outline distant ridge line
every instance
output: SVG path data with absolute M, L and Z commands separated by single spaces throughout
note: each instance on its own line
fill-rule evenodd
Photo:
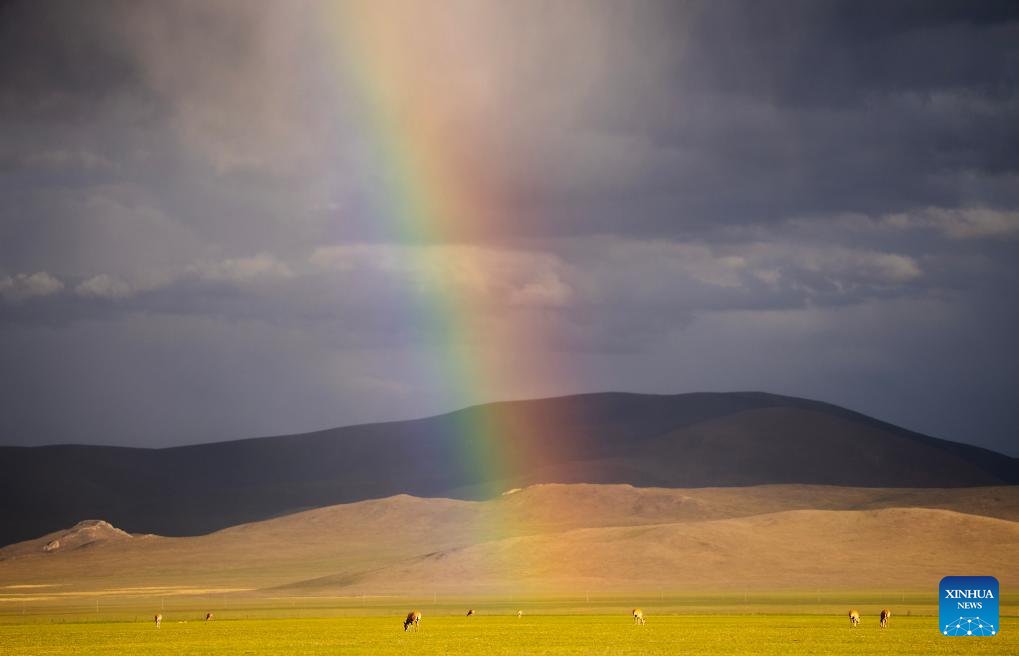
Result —
M 601 392 L 579 395 L 491 403 L 424 418 L 348 426 L 309 432 L 156 449 L 79 445 L 0 448 L 0 544 L 16 542 L 67 527 L 84 517 L 101 517 L 132 532 L 188 536 L 303 509 L 406 493 L 417 496 L 477 499 L 536 483 L 625 483 L 646 487 L 719 487 L 786 483 L 870 487 L 969 487 L 1019 484 L 1019 460 L 986 449 L 928 436 L 825 402 L 758 392 L 708 392 L 672 395 Z M 504 478 L 492 479 L 489 471 L 458 457 L 466 440 L 511 440 L 505 444 L 530 457 Z M 464 428 L 495 424 L 500 427 L 497 435 Z

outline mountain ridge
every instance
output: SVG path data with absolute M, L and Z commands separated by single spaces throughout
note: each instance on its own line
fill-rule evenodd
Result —
M 765 589 L 923 589 L 944 575 L 963 572 L 975 559 L 1009 585 L 1019 580 L 1012 564 L 1019 555 L 1019 486 L 948 489 L 850 488 L 793 485 L 686 489 L 638 488 L 628 485 L 579 485 L 545 484 L 484 501 L 398 496 L 326 507 L 232 527 L 199 537 L 125 536 L 112 527 L 84 548 L 46 550 L 45 546 L 80 526 L 0 549 L 0 587 L 42 590 L 59 585 L 59 594 L 80 595 L 115 590 L 139 591 L 171 588 L 244 590 L 256 595 L 322 595 L 431 593 L 550 592 L 566 590 L 624 591 L 650 589 L 741 591 L 746 587 Z
M 357 425 L 304 433 L 156 449 L 77 445 L 0 448 L 0 494 L 7 502 L 0 512 L 0 545 L 65 528 L 84 517 L 102 517 L 132 532 L 187 536 L 309 508 L 405 493 L 425 497 L 487 498 L 504 490 L 539 483 L 627 483 L 647 487 L 735 486 L 794 483 L 895 487 L 964 487 L 1019 483 L 1019 461 L 985 449 L 930 437 L 824 402 L 757 392 L 656 395 L 605 392 L 591 394 L 487 404 L 420 419 Z M 497 475 L 469 457 L 471 452 L 497 454 L 508 449 L 525 455 Z

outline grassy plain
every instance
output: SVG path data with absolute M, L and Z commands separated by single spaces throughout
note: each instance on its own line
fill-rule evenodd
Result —
M 631 597 L 599 596 L 530 598 L 478 597 L 389 598 L 385 597 L 290 598 L 241 595 L 233 597 L 120 597 L 100 599 L 95 607 L 76 597 L 29 608 L 0 608 L 0 655 L 32 656 L 158 654 L 274 655 L 411 654 L 426 656 L 441 654 L 762 654 L 1019 654 L 1019 596 L 1003 597 L 1001 634 L 992 638 L 946 638 L 937 633 L 936 595 L 907 593 L 891 601 L 888 594 L 834 593 L 813 595 L 801 594 Z M 418 608 L 425 614 L 418 634 L 402 632 L 402 618 L 410 608 Z M 646 627 L 634 626 L 628 614 L 632 605 L 640 605 L 649 616 Z M 891 628 L 879 629 L 876 614 L 886 604 L 895 610 Z M 844 614 L 850 604 L 863 611 L 863 625 L 852 630 Z M 163 627 L 155 629 L 150 616 L 162 607 Z M 202 621 L 207 609 L 216 613 L 213 622 Z M 463 616 L 468 606 L 479 611 L 475 618 Z
M 459 654 L 648 654 L 833 654 L 911 654 L 1019 654 L 1019 619 L 1007 618 L 1001 634 L 991 638 L 949 638 L 938 635 L 936 617 L 896 617 L 890 629 L 880 630 L 874 618 L 853 630 L 842 616 L 800 615 L 652 615 L 645 627 L 634 626 L 626 615 L 526 615 L 521 619 L 514 616 L 434 616 L 426 614 L 418 633 L 403 633 L 399 616 L 345 617 L 310 619 L 264 619 L 167 622 L 158 630 L 149 622 L 113 622 L 6 624 L 0 627 L 0 654 L 26 656 L 157 654 L 196 655 L 273 655 L 412 654 L 420 655 Z

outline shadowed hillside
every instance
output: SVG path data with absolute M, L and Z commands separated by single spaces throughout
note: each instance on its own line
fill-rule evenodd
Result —
M 452 593 L 665 590 L 824 589 L 927 589 L 947 574 L 970 572 L 973 561 L 1008 585 L 1016 583 L 1014 562 L 1019 556 L 1019 486 L 956 489 L 873 489 L 799 485 L 684 489 L 636 488 L 626 485 L 540 485 L 484 502 L 401 496 L 316 509 L 194 537 L 127 536 L 108 526 L 65 548 L 48 551 L 45 546 L 81 533 L 81 526 L 0 549 L 0 587 L 72 596 L 93 591 L 165 589 L 227 589 L 290 595 L 376 594 L 445 591 Z
M 188 536 L 308 508 L 406 493 L 424 497 L 487 498 L 502 490 L 543 482 L 625 483 L 659 487 L 732 486 L 785 483 L 888 487 L 960 487 L 1019 483 L 1019 471 L 1015 459 L 979 448 L 924 436 L 824 403 L 760 393 L 694 394 L 667 396 L 607 393 L 484 405 L 425 419 L 347 427 L 300 435 L 271 437 L 166 449 L 140 449 L 86 446 L 0 448 L 0 545 L 31 538 L 71 525 L 84 518 L 101 517 L 130 532 Z M 475 454 L 488 454 L 508 469 L 499 478 Z

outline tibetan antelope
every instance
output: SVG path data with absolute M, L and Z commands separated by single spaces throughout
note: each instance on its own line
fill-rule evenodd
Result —
M 155 626 L 158 628 L 161 626 L 162 616 L 162 614 L 156 614 L 154 617 Z
M 209 611 L 205 617 L 206 622 L 207 621 L 209 621 L 213 619 L 213 613 L 210 612 Z
M 417 632 L 422 615 L 421 611 L 411 611 L 407 616 L 404 623 L 404 630 L 407 631 L 412 627 Z
M 849 619 L 851 623 L 851 627 L 855 627 L 859 625 L 860 621 L 860 615 L 859 611 L 855 609 L 851 609 L 849 612 Z
M 640 608 L 633 608 L 632 615 L 636 624 L 643 625 L 647 622 L 646 621 L 643 612 Z
M 518 610 L 517 615 L 518 618 L 522 618 L 523 614 L 523 612 L 522 610 Z
M 473 609 L 469 609 L 466 614 L 467 618 L 468 617 L 475 615 L 475 610 Z
M 891 617 L 891 611 L 886 608 L 881 611 L 880 616 L 880 624 L 881 628 L 887 628 L 889 621 Z

